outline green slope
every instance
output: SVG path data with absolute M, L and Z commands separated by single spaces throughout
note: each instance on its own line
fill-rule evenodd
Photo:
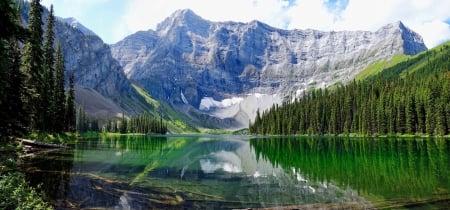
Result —
M 377 75 L 379 73 L 385 69 L 396 65 L 409 59 L 412 56 L 410 56 L 403 54 L 398 54 L 391 57 L 393 58 L 379 60 L 372 63 L 359 73 L 355 78 L 357 80 L 363 80 L 369 77 Z
M 339 134 L 382 135 L 401 135 L 405 134 L 420 135 L 435 135 L 439 136 L 450 135 L 450 41 L 439 46 L 414 56 L 397 56 L 388 61 L 379 61 L 374 63 L 361 74 L 359 78 L 345 85 L 332 89 L 325 89 L 312 90 L 303 99 L 296 102 L 273 108 L 256 119 L 254 124 L 250 128 L 251 133 L 264 134 L 312 134 L 317 135 L 330 134 L 334 135 Z
M 450 46 L 450 41 L 449 41 L 430 49 L 422 52 L 413 56 L 399 54 L 388 60 L 382 60 L 376 61 L 371 64 L 357 75 L 355 78 L 357 81 L 366 80 L 378 75 L 382 72 L 385 78 L 390 78 L 399 76 L 402 78 L 417 71 L 422 69 L 427 68 L 427 65 L 441 63 L 447 58 L 447 54 L 445 52 Z
M 435 63 L 440 62 L 443 60 L 448 59 L 448 54 L 444 52 L 449 49 L 450 45 L 450 41 L 449 41 L 429 50 L 416 55 L 412 58 L 414 64 L 412 65 L 400 74 L 401 77 L 405 77 L 407 74 L 411 74 L 418 71 L 419 70 L 424 68 L 430 63 Z
M 163 102 L 160 102 L 153 98 L 152 98 L 150 94 L 136 84 L 132 84 L 132 86 L 137 92 L 141 96 L 142 96 L 145 101 L 150 108 L 150 109 L 146 110 L 149 114 L 155 117 L 162 116 L 166 123 L 169 131 L 173 133 L 195 133 L 199 131 L 196 128 L 184 122 L 188 122 L 186 118 L 185 120 L 182 113 L 179 113 L 169 105 Z

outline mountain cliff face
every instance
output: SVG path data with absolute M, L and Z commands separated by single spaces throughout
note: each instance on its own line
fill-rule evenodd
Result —
M 234 128 L 245 127 L 258 109 L 265 109 L 275 103 L 280 103 L 284 100 L 299 97 L 307 90 L 311 88 L 327 87 L 336 83 L 344 83 L 350 80 L 368 65 L 376 60 L 389 58 L 396 54 L 412 55 L 427 49 L 420 36 L 399 22 L 387 25 L 374 32 L 364 31 L 356 31 L 326 32 L 314 30 L 286 30 L 278 29 L 257 21 L 248 23 L 226 22 L 211 22 L 203 19 L 189 10 L 180 10 L 159 24 L 156 30 L 140 31 L 111 46 L 112 54 L 121 64 L 127 77 L 145 88 L 152 96 L 165 101 L 189 114 L 191 118 L 196 119 L 200 122 L 210 121 L 209 126 L 213 124 L 219 127 Z
M 55 29 L 56 40 L 61 42 L 62 47 L 65 58 L 66 78 L 68 78 L 70 72 L 75 72 L 75 82 L 79 89 L 86 88 L 92 91 L 98 92 L 97 96 L 103 96 L 102 101 L 108 100 L 115 109 L 111 109 L 104 107 L 92 107 L 98 104 L 96 101 L 100 98 L 84 98 L 82 94 L 78 94 L 76 98 L 78 104 L 84 104 L 87 111 L 92 110 L 91 114 L 98 112 L 103 112 L 102 117 L 114 117 L 120 115 L 121 110 L 129 114 L 138 113 L 143 111 L 140 106 L 135 106 L 131 105 L 130 101 L 139 101 L 140 97 L 132 87 L 130 82 L 126 77 L 120 64 L 112 57 L 110 47 L 106 44 L 97 36 L 76 21 L 72 19 L 67 19 L 64 21 L 57 21 Z M 75 92 L 78 93 L 84 92 L 80 90 Z M 65 21 L 69 20 L 69 23 Z M 103 111 L 98 109 L 104 109 Z
M 62 22 L 57 22 L 56 27 L 56 33 L 57 38 L 61 43 L 65 58 L 66 74 L 69 74 L 74 71 L 76 84 L 83 87 L 94 89 L 106 96 L 113 97 L 118 97 L 121 90 L 128 91 L 131 87 L 129 82 L 123 73 L 120 64 L 112 58 L 109 46 L 104 43 L 100 38 L 94 35 L 85 35 L 82 31 L 72 27 Z
M 79 105 L 83 104 L 88 112 L 99 117 L 109 117 L 121 116 L 122 112 L 129 114 L 142 112 L 145 104 L 140 103 L 141 98 L 132 87 L 130 81 L 127 79 L 119 62 L 112 57 L 110 47 L 106 44 L 94 33 L 85 27 L 73 18 L 57 18 L 55 28 L 55 46 L 60 41 L 62 48 L 66 66 L 65 79 L 67 83 L 70 73 L 74 72 L 75 76 L 76 94 L 76 101 Z M 28 2 L 20 1 L 22 22 L 25 26 L 28 21 L 29 6 Z M 43 19 L 45 23 L 48 15 L 48 10 L 44 8 L 43 15 Z M 133 105 L 128 101 L 133 100 Z M 95 95 L 95 97 L 84 97 Z M 102 113 L 100 116 L 96 113 Z

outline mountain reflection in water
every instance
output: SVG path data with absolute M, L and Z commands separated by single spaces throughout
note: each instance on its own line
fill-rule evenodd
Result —
M 58 208 L 90 208 L 143 209 L 154 208 L 177 209 L 181 208 L 204 209 L 257 208 L 283 206 L 290 208 L 302 207 L 343 208 L 397 207 L 437 207 L 449 205 L 449 183 L 450 171 L 448 162 L 450 153 L 449 140 L 443 139 L 335 138 L 252 138 L 244 136 L 218 135 L 136 136 L 127 135 L 118 137 L 103 137 L 78 141 L 73 150 L 63 150 L 29 158 L 25 169 L 29 180 L 36 185 L 40 182 L 47 198 Z

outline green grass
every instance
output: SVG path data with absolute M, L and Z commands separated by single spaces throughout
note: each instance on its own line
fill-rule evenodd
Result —
M 405 78 L 407 74 L 411 74 L 419 70 L 424 68 L 428 63 L 428 58 L 427 54 L 433 54 L 439 56 L 431 56 L 430 62 L 433 62 L 433 60 L 439 58 L 440 53 L 439 52 L 443 50 L 446 45 L 450 45 L 450 41 L 438 46 L 434 48 L 424 51 L 413 56 L 406 55 L 402 54 L 398 54 L 394 56 L 388 60 L 379 60 L 372 63 L 359 73 L 355 78 L 355 80 L 364 80 L 370 77 L 375 76 L 379 73 L 386 69 L 394 66 L 403 62 L 416 60 L 412 64 L 412 65 L 407 67 L 400 73 L 400 77 Z
M 233 134 L 233 131 L 230 130 L 218 129 L 201 128 L 199 128 L 199 129 L 200 133 L 209 134 Z
M 417 59 L 421 56 L 423 56 L 422 60 L 421 62 L 415 62 L 415 64 L 408 68 L 407 71 L 403 71 L 400 75 L 403 79 L 406 75 L 411 74 L 419 70 L 424 68 L 428 63 L 427 60 L 428 62 L 427 56 L 424 56 L 422 55 L 429 54 L 433 54 L 438 56 L 431 56 L 430 63 L 435 62 L 433 61 L 443 55 L 440 53 L 439 52 L 443 51 L 445 47 L 446 46 L 450 45 L 450 41 L 448 41 L 431 49 L 420 53 L 410 58 L 413 59 Z
M 147 103 L 153 107 L 154 109 L 146 111 L 151 115 L 155 117 L 159 117 L 162 112 L 163 118 L 167 124 L 168 130 L 173 133 L 196 133 L 200 131 L 193 126 L 192 126 L 187 123 L 190 120 L 182 114 L 184 113 L 180 113 L 175 110 L 169 105 L 163 102 L 160 102 L 153 98 L 152 98 L 150 94 L 136 84 L 132 84 L 133 88 L 144 98 Z
M 391 58 L 387 60 L 383 59 L 381 60 L 375 61 L 368 66 L 358 74 L 355 78 L 355 80 L 363 80 L 369 77 L 377 75 L 379 73 L 385 69 L 393 66 L 397 64 L 409 60 L 407 59 L 412 57 L 407 55 L 402 54 L 398 54 L 396 55 L 395 55 Z
M 51 143 L 55 144 L 66 143 L 75 142 L 77 139 L 77 133 L 74 133 L 68 132 L 57 134 L 59 133 L 48 133 L 34 132 L 25 137 L 25 138 L 42 142 Z
M 98 132 L 90 131 L 88 132 L 82 133 L 81 132 L 80 137 L 86 139 L 90 138 L 107 137 L 113 137 L 128 136 L 145 135 L 147 134 L 135 133 L 122 133 L 104 132 Z
M 329 90 L 335 90 L 339 87 L 343 85 L 342 80 L 341 82 L 340 80 L 336 82 L 332 85 L 326 88 Z
M 160 105 L 158 101 L 154 99 L 142 88 L 135 84 L 132 84 L 132 86 L 138 93 L 139 94 L 143 97 L 148 104 L 151 105 L 157 109 L 158 109 Z

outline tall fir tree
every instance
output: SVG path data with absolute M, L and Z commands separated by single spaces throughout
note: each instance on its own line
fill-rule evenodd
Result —
M 40 95 L 43 91 L 43 74 L 43 60 L 42 39 L 43 33 L 42 24 L 43 26 L 42 15 L 43 8 L 40 4 L 40 0 L 33 0 L 29 3 L 31 7 L 29 15 L 29 22 L 28 26 L 29 34 L 29 38 L 25 45 L 24 55 L 22 57 L 21 72 L 28 77 L 25 79 L 26 91 L 23 96 L 25 104 L 25 109 L 30 111 L 30 116 L 32 119 L 32 127 L 42 129 L 44 112 L 42 112 L 42 107 L 40 99 Z
M 86 132 L 87 131 L 89 126 L 88 125 L 88 119 L 86 117 L 85 111 L 84 104 L 83 104 L 79 106 L 77 114 L 78 115 L 76 119 L 76 131 L 80 133 Z
M 325 133 L 331 134 L 358 133 L 367 135 L 390 134 L 424 134 L 441 136 L 450 134 L 450 72 L 448 68 L 450 64 L 450 44 L 443 44 L 439 49 L 430 50 L 432 53 L 420 54 L 412 59 L 389 68 L 377 75 L 360 82 L 352 82 L 342 87 L 338 87 L 329 94 L 325 91 L 319 90 L 313 90 L 300 100 L 293 103 L 285 103 L 280 107 L 273 107 L 256 118 L 254 123 L 250 125 L 250 132 L 260 134 L 268 133 L 273 134 L 306 134 L 321 135 Z M 411 64 L 421 67 L 409 73 Z M 401 76 L 404 71 L 405 75 Z
M 47 25 L 45 33 L 45 41 L 43 49 L 44 51 L 44 60 L 43 83 L 43 90 L 41 94 L 42 107 L 42 111 L 44 111 L 44 119 L 42 119 L 44 122 L 41 128 L 46 131 L 55 131 L 55 125 L 56 121 L 55 108 L 56 110 L 54 97 L 55 95 L 55 73 L 54 66 L 55 60 L 54 39 L 55 35 L 54 31 L 55 21 L 53 6 L 51 4 L 49 13 L 47 17 Z
M 72 71 L 69 78 L 69 91 L 67 96 L 66 109 L 66 131 L 72 132 L 75 131 L 76 127 L 76 116 L 75 97 L 75 91 L 74 82 L 75 76 L 73 71 Z
M 53 99 L 54 97 L 54 118 L 55 116 L 54 123 L 54 131 L 59 132 L 64 131 L 67 121 L 65 120 L 66 108 L 66 99 L 64 87 L 65 82 L 64 77 L 65 67 L 64 62 L 64 58 L 61 47 L 61 43 L 58 43 L 56 51 L 56 57 L 54 65 L 55 75 L 54 94 Z
M 10 0 L 0 0 L 0 68 L 0 115 L 2 118 L 0 121 L 0 140 L 6 139 L 2 137 L 12 136 L 19 136 L 25 134 L 29 125 L 29 119 L 24 108 L 22 97 L 22 92 L 25 91 L 24 86 L 25 75 L 22 74 L 20 70 L 20 59 L 21 55 L 19 45 L 19 41 L 25 41 L 26 39 L 27 31 L 21 26 L 18 12 L 20 8 L 16 8 L 15 4 Z
M 122 133 L 127 133 L 127 118 L 125 116 L 124 112 L 122 112 L 122 118 L 120 124 L 119 132 Z

